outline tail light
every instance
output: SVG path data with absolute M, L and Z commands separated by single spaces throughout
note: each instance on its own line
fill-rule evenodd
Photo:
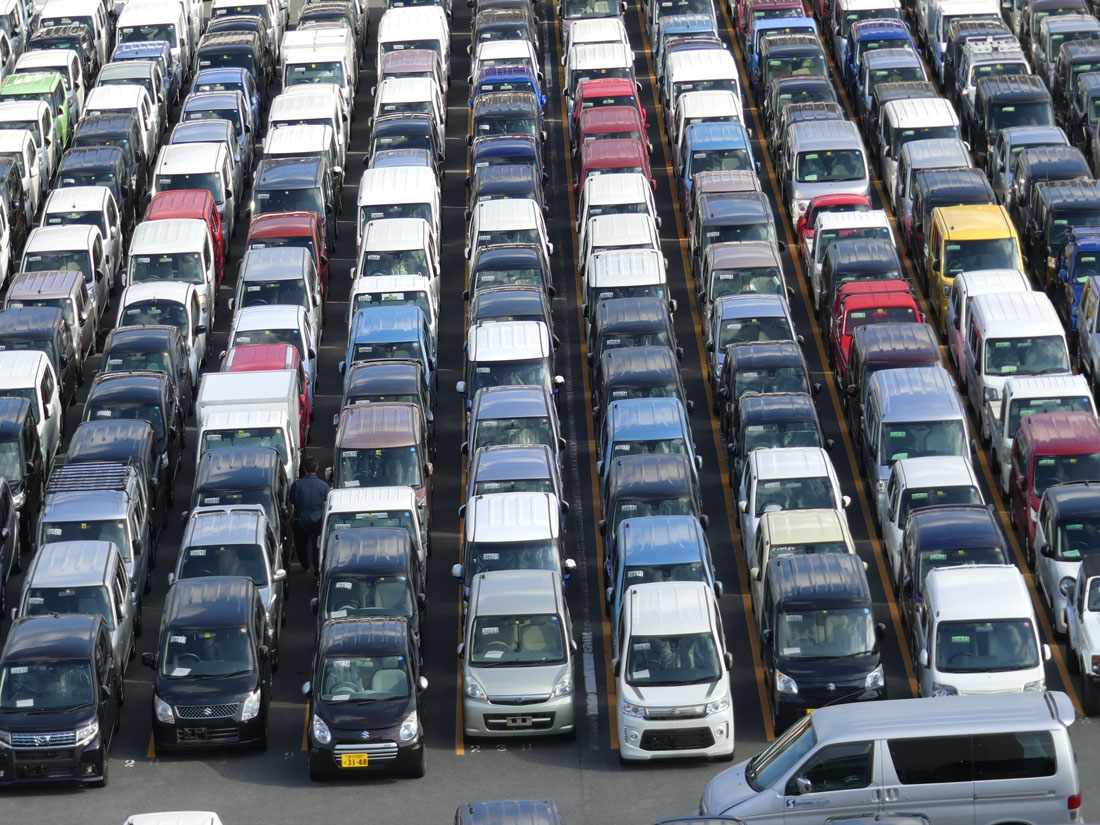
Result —
M 1075 811 L 1080 809 L 1082 804 L 1082 793 L 1080 792 L 1068 797 L 1067 802 L 1067 809 L 1071 811 Z

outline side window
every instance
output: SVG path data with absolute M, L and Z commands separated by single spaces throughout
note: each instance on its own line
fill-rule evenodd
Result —
M 807 779 L 810 785 L 809 793 L 816 793 L 864 788 L 871 784 L 873 769 L 874 742 L 856 742 L 840 744 L 823 748 L 811 757 L 796 774 L 788 784 L 785 791 L 786 795 L 799 795 L 799 791 L 796 782 L 798 778 Z
M 977 735 L 973 737 L 974 780 L 978 781 L 985 780 L 1006 780 L 1054 775 L 1057 767 L 1053 738 L 1048 731 L 1033 732 L 1015 732 Z
M 110 227 L 118 228 L 120 223 L 120 216 L 116 205 L 112 198 L 108 202 L 108 206 L 107 210 L 108 214 L 108 223 Z
M 99 684 L 106 684 L 108 657 L 104 634 L 101 632 L 97 637 L 94 652 L 94 662 L 97 679 Z
M 47 370 L 44 374 L 41 383 L 41 390 L 44 406 L 49 404 L 54 395 L 55 383 L 52 374 Z
M 968 782 L 972 779 L 971 742 L 969 736 L 927 737 L 908 739 L 890 740 L 887 746 L 899 781 L 904 785 Z

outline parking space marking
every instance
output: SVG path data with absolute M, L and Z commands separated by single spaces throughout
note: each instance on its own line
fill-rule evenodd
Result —
M 153 735 L 151 731 L 148 743 L 146 753 L 146 758 L 151 759 L 156 758 L 155 741 Z
M 685 225 L 679 201 L 676 180 L 669 164 L 664 167 L 669 186 L 671 206 L 676 225 L 678 245 L 680 252 L 702 374 L 701 379 L 707 403 L 707 415 L 712 433 L 722 487 L 723 503 L 731 538 L 731 543 L 739 580 L 742 585 L 740 595 L 746 619 L 746 630 L 753 659 L 753 665 L 762 714 L 766 739 L 771 742 L 776 736 L 770 712 L 762 655 L 752 622 L 753 612 L 748 587 L 748 572 L 744 554 L 740 549 L 740 534 L 733 516 L 737 501 L 728 469 L 717 419 L 713 412 L 715 404 L 707 367 L 707 352 L 703 342 L 699 308 L 692 283 L 694 279 L 687 252 Z M 651 85 L 653 102 L 663 149 L 668 159 L 672 157 L 670 140 L 665 129 L 664 108 L 660 100 L 644 12 L 640 2 L 634 1 L 645 50 L 647 67 Z

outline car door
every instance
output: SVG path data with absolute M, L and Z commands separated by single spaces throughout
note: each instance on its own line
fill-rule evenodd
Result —
M 122 684 L 121 672 L 116 667 L 109 643 L 105 626 L 100 624 L 93 652 L 93 663 L 95 670 L 97 684 L 96 691 L 99 698 L 97 715 L 101 734 L 109 746 L 113 738 L 118 721 L 118 692 Z
M 206 359 L 208 327 L 204 322 L 197 293 L 192 290 L 189 305 L 190 343 L 191 348 L 190 359 L 192 374 L 192 384 L 197 386 L 199 368 Z
M 124 663 L 132 657 L 134 648 L 134 609 L 130 594 L 130 584 L 124 565 L 120 562 L 117 567 L 113 578 L 109 585 L 115 613 L 115 622 L 116 628 L 113 634 L 112 648 L 121 672 L 125 667 Z
M 872 816 L 879 811 L 881 794 L 875 755 L 876 743 L 872 740 L 840 743 L 825 746 L 810 755 L 789 777 L 782 788 L 784 820 L 785 825 L 820 825 L 823 809 L 833 816 Z
M 63 415 L 57 380 L 52 367 L 47 360 L 44 364 L 44 370 L 38 386 L 40 408 L 43 412 L 42 431 L 42 443 L 44 460 L 48 467 L 52 467 L 54 458 L 59 446 L 63 421 Z
M 965 736 L 920 736 L 879 741 L 880 748 L 881 814 L 888 818 L 916 810 L 938 825 L 974 825 L 974 797 L 972 737 Z

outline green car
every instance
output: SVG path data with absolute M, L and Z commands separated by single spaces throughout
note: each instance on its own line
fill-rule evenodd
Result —
M 6 78 L 0 86 L 0 100 L 41 100 L 48 104 L 54 115 L 54 130 L 59 142 L 59 154 L 68 147 L 71 137 L 74 119 L 70 100 L 61 74 L 57 72 L 36 72 L 12 75 Z

